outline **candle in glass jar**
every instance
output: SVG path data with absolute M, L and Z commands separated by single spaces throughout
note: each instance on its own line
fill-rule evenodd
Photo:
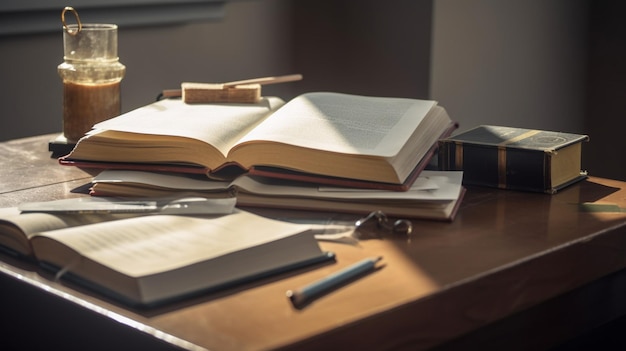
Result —
M 121 107 L 120 94 L 120 82 L 116 82 L 99 84 L 95 83 L 89 84 L 83 84 L 66 81 L 63 85 L 63 127 L 65 137 L 70 140 L 77 140 L 90 130 L 93 125 L 97 123 L 120 114 Z
M 75 10 L 69 6 L 62 11 L 64 54 L 64 62 L 59 65 L 57 69 L 63 83 L 63 133 L 68 142 L 76 142 L 97 123 L 116 116 L 121 113 L 120 83 L 125 73 L 125 66 L 119 62 L 117 54 L 117 26 L 113 24 L 82 24 Z M 75 13 L 77 24 L 65 24 L 65 15 L 67 11 Z

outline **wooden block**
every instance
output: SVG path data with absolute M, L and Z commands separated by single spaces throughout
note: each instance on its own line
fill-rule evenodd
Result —
M 231 86 L 226 86 L 222 84 L 196 83 L 181 83 L 182 93 L 182 100 L 186 103 L 192 104 L 197 103 L 255 103 L 261 100 L 261 84 L 250 84 Z

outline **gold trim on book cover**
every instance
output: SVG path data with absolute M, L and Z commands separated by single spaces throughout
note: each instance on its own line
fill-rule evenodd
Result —
M 531 130 L 512 138 L 506 140 L 498 144 L 498 188 L 506 188 L 507 183 L 506 170 L 506 146 L 509 144 L 514 143 L 519 141 L 533 136 L 541 132 L 540 130 Z
M 508 139 L 498 144 L 500 146 L 504 146 L 511 143 L 517 142 L 524 139 L 531 137 L 537 134 L 541 133 L 541 131 L 539 130 L 531 130 L 524 133 L 510 139 Z
M 497 165 L 498 171 L 498 187 L 503 189 L 506 188 L 507 183 L 506 178 L 506 154 L 507 152 L 506 147 L 502 146 L 498 146 L 498 161 Z
M 455 142 L 455 169 L 459 170 L 464 168 L 463 167 L 463 143 L 459 142 Z

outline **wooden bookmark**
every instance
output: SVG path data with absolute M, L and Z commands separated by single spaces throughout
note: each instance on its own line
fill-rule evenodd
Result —
M 292 74 L 294 75 L 277 76 L 249 79 L 216 84 L 214 83 L 201 83 L 183 82 L 181 85 L 181 90 L 164 90 L 161 95 L 165 98 L 182 96 L 182 100 L 186 103 L 194 104 L 201 103 L 221 103 L 225 102 L 234 103 L 257 103 L 261 98 L 261 85 L 265 85 L 302 80 L 302 74 Z

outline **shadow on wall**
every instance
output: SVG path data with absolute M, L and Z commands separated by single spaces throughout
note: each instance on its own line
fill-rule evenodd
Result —
M 626 23 L 623 18 L 626 8 L 626 2 L 606 1 L 590 1 L 590 36 L 588 94 L 585 130 L 590 136 L 590 142 L 583 147 L 583 162 L 588 168 L 590 175 L 622 180 L 626 181 L 626 158 L 623 153 L 625 148 L 624 135 L 626 128 Z
M 404 0 L 394 1 L 392 6 L 382 6 L 380 1 L 374 0 L 355 1 L 351 0 L 320 1 L 312 0 L 300 0 L 293 2 L 292 28 L 293 52 L 293 67 L 305 76 L 305 80 L 296 92 L 332 90 L 348 93 L 367 95 L 409 97 L 427 99 L 429 83 L 432 10 L 432 0 Z

